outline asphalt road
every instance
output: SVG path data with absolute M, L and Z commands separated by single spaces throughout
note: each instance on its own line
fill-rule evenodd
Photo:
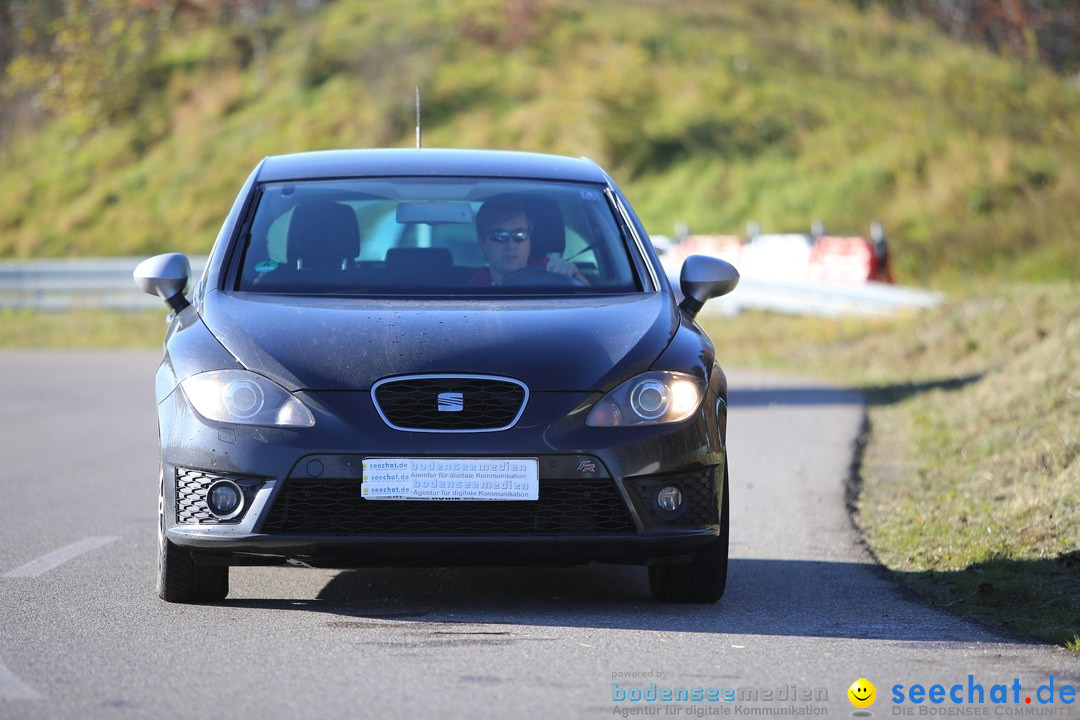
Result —
M 159 601 L 154 592 L 156 497 L 156 432 L 151 390 L 156 354 L 0 352 L 0 718 L 464 718 L 597 718 L 628 715 L 700 717 L 724 714 L 850 716 L 847 686 L 864 676 L 877 686 L 876 717 L 946 711 L 1001 716 L 1033 711 L 1080 714 L 1059 700 L 1062 685 L 1080 686 L 1080 658 L 1063 650 L 1006 637 L 925 605 L 905 594 L 867 555 L 844 510 L 844 484 L 864 414 L 858 395 L 781 377 L 732 372 L 731 454 L 732 556 L 727 594 L 716 606 L 673 606 L 653 603 L 641 568 L 600 566 L 566 569 L 422 569 L 334 571 L 288 567 L 233 569 L 231 598 L 215 606 L 176 606 Z M 969 684 L 984 687 L 984 704 L 893 704 L 891 688 L 916 684 L 954 686 L 966 702 Z M 652 687 L 738 691 L 735 702 L 638 702 L 616 699 L 620 692 L 648 691 Z M 1037 692 L 1054 677 L 1055 703 L 1041 706 Z M 991 703 L 994 684 L 1009 685 L 1009 704 Z M 1020 682 L 1019 703 L 1012 703 L 1012 680 Z

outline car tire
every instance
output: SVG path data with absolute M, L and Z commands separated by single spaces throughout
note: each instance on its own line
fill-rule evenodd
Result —
M 695 553 L 689 563 L 681 565 L 653 565 L 648 568 L 650 589 L 655 599 L 662 602 L 681 603 L 713 603 L 718 601 L 725 592 L 729 546 L 729 517 L 728 474 L 725 466 L 720 513 L 720 532 L 716 540 L 706 548 Z
M 229 567 L 200 566 L 195 563 L 190 553 L 182 550 L 165 537 L 164 495 L 162 486 L 162 492 L 159 496 L 157 590 L 160 598 L 173 603 L 212 602 L 222 600 L 227 596 L 229 589 Z

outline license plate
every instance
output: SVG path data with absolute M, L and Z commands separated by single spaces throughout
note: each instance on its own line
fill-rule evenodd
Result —
M 363 500 L 466 500 L 489 501 L 536 501 L 539 495 L 538 458 L 368 458 L 363 461 L 361 493 Z

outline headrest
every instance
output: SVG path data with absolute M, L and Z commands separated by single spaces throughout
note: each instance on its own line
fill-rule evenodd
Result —
M 557 203 L 553 200 L 545 198 L 525 196 L 523 199 L 533 225 L 532 241 L 530 255 L 534 258 L 542 258 L 551 253 L 562 255 L 565 250 L 566 240 L 565 227 L 562 214 Z
M 356 214 L 350 207 L 336 202 L 319 200 L 299 204 L 293 211 L 289 223 L 286 241 L 286 257 L 290 266 L 306 269 L 340 269 L 359 256 L 361 240 Z

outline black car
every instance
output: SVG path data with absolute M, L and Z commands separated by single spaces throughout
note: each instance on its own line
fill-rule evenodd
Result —
M 314 152 L 265 158 L 253 171 L 236 199 L 189 299 L 190 264 L 182 254 L 146 259 L 134 273 L 139 288 L 162 297 L 173 310 L 156 383 L 161 452 L 158 593 L 169 602 L 215 601 L 227 596 L 229 566 L 301 562 L 315 567 L 578 564 L 594 561 L 647 564 L 653 595 L 664 601 L 713 602 L 724 592 L 728 554 L 727 383 L 711 341 L 693 319 L 706 300 L 732 291 L 740 277 L 731 264 L 693 255 L 682 267 L 679 302 L 638 219 L 610 177 L 590 160 L 512 152 L 412 149 Z

